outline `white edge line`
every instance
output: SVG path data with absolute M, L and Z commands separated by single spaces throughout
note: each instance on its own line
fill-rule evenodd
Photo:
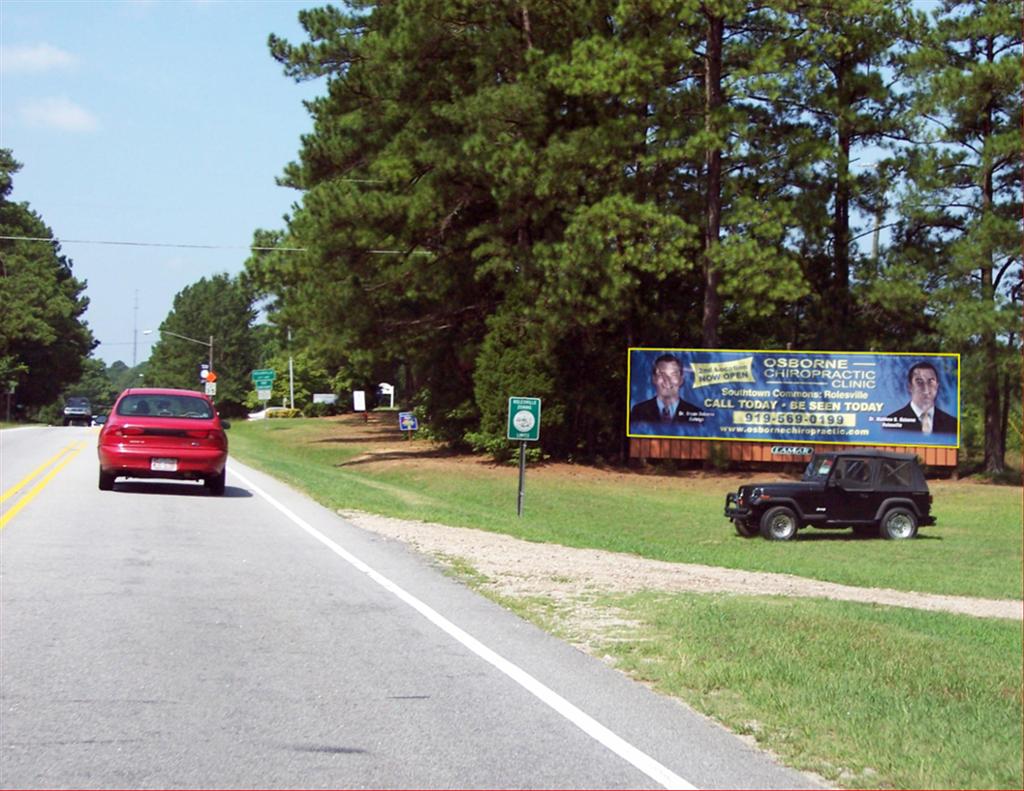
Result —
M 423 602 L 372 568 L 338 544 L 324 535 L 242 475 L 232 469 L 232 475 L 278 510 L 291 521 L 351 565 L 415 610 L 432 623 L 482 659 L 500 671 L 595 740 L 667 789 L 693 789 L 697 788 L 613 732 L 516 665 L 495 652 Z

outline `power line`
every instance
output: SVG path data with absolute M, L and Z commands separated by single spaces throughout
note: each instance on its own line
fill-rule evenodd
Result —
M 240 250 L 290 252 L 307 252 L 308 248 L 298 247 L 221 245 L 185 244 L 123 241 L 66 239 L 56 238 L 0 235 L 0 240 L 23 241 L 31 242 L 69 244 L 85 244 L 115 246 L 126 246 L 160 248 L 198 249 L 221 250 Z M 434 255 L 430 251 L 416 250 L 411 251 L 372 249 L 364 252 L 376 255 Z
M 71 239 L 21 236 L 10 236 L 2 235 L 0 240 L 4 240 L 70 244 L 86 244 L 116 246 L 154 247 L 192 249 L 244 249 L 260 251 L 305 252 L 308 248 L 294 247 L 248 246 L 234 245 L 214 245 L 163 243 L 124 241 Z

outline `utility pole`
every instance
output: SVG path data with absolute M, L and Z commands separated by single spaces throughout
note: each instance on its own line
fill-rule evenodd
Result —
M 292 348 L 291 343 L 292 337 L 290 327 L 288 331 L 289 359 L 289 408 L 294 410 L 294 392 Z
M 138 305 L 138 290 L 135 291 L 134 308 L 133 331 L 133 343 L 132 366 L 133 370 L 136 366 L 137 362 L 137 327 Z

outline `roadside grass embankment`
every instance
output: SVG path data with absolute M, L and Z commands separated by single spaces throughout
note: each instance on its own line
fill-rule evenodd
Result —
M 777 754 L 786 763 L 848 788 L 1022 788 L 1022 639 L 1020 623 L 834 601 L 714 594 L 673 594 L 651 591 L 638 594 L 610 594 L 587 604 L 613 613 L 613 627 L 590 640 L 596 651 L 628 674 L 684 701 Z M 786 573 L 850 585 L 968 596 L 1021 599 L 1021 490 L 961 482 L 931 482 L 939 525 L 923 529 L 918 540 L 902 542 L 854 539 L 845 532 L 802 531 L 798 541 L 781 544 L 738 538 L 722 514 L 725 493 L 739 484 L 740 476 L 652 475 L 559 465 L 532 466 L 527 473 L 525 514 L 515 517 L 517 469 L 445 454 L 425 442 L 404 442 L 392 427 L 346 419 L 237 422 L 231 430 L 232 454 L 310 493 L 326 506 L 500 532 L 533 541 L 630 553 L 661 560 Z M 506 600 L 501 602 L 556 634 L 566 637 L 560 610 L 574 603 L 546 597 Z M 488 592 L 471 569 L 457 569 L 468 584 Z
M 782 543 L 740 539 L 723 515 L 725 495 L 746 477 L 772 478 L 772 474 L 710 476 L 700 473 L 669 476 L 603 471 L 569 465 L 541 465 L 527 470 L 524 516 L 516 517 L 517 469 L 479 459 L 447 456 L 426 442 L 403 442 L 396 427 L 335 420 L 272 420 L 235 423 L 230 431 L 231 453 L 303 489 L 327 506 L 503 533 L 532 541 L 623 552 L 664 561 L 698 563 L 736 569 L 779 572 L 850 585 L 989 598 L 1020 599 L 1022 592 L 1021 496 L 1019 488 L 946 481 L 931 482 L 938 525 L 921 529 L 918 540 L 901 542 L 854 538 L 850 531 L 803 530 L 797 541 Z

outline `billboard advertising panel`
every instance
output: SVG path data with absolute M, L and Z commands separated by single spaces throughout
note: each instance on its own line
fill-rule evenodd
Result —
M 628 437 L 882 445 L 959 447 L 959 354 L 886 353 L 629 348 L 628 353 Z

